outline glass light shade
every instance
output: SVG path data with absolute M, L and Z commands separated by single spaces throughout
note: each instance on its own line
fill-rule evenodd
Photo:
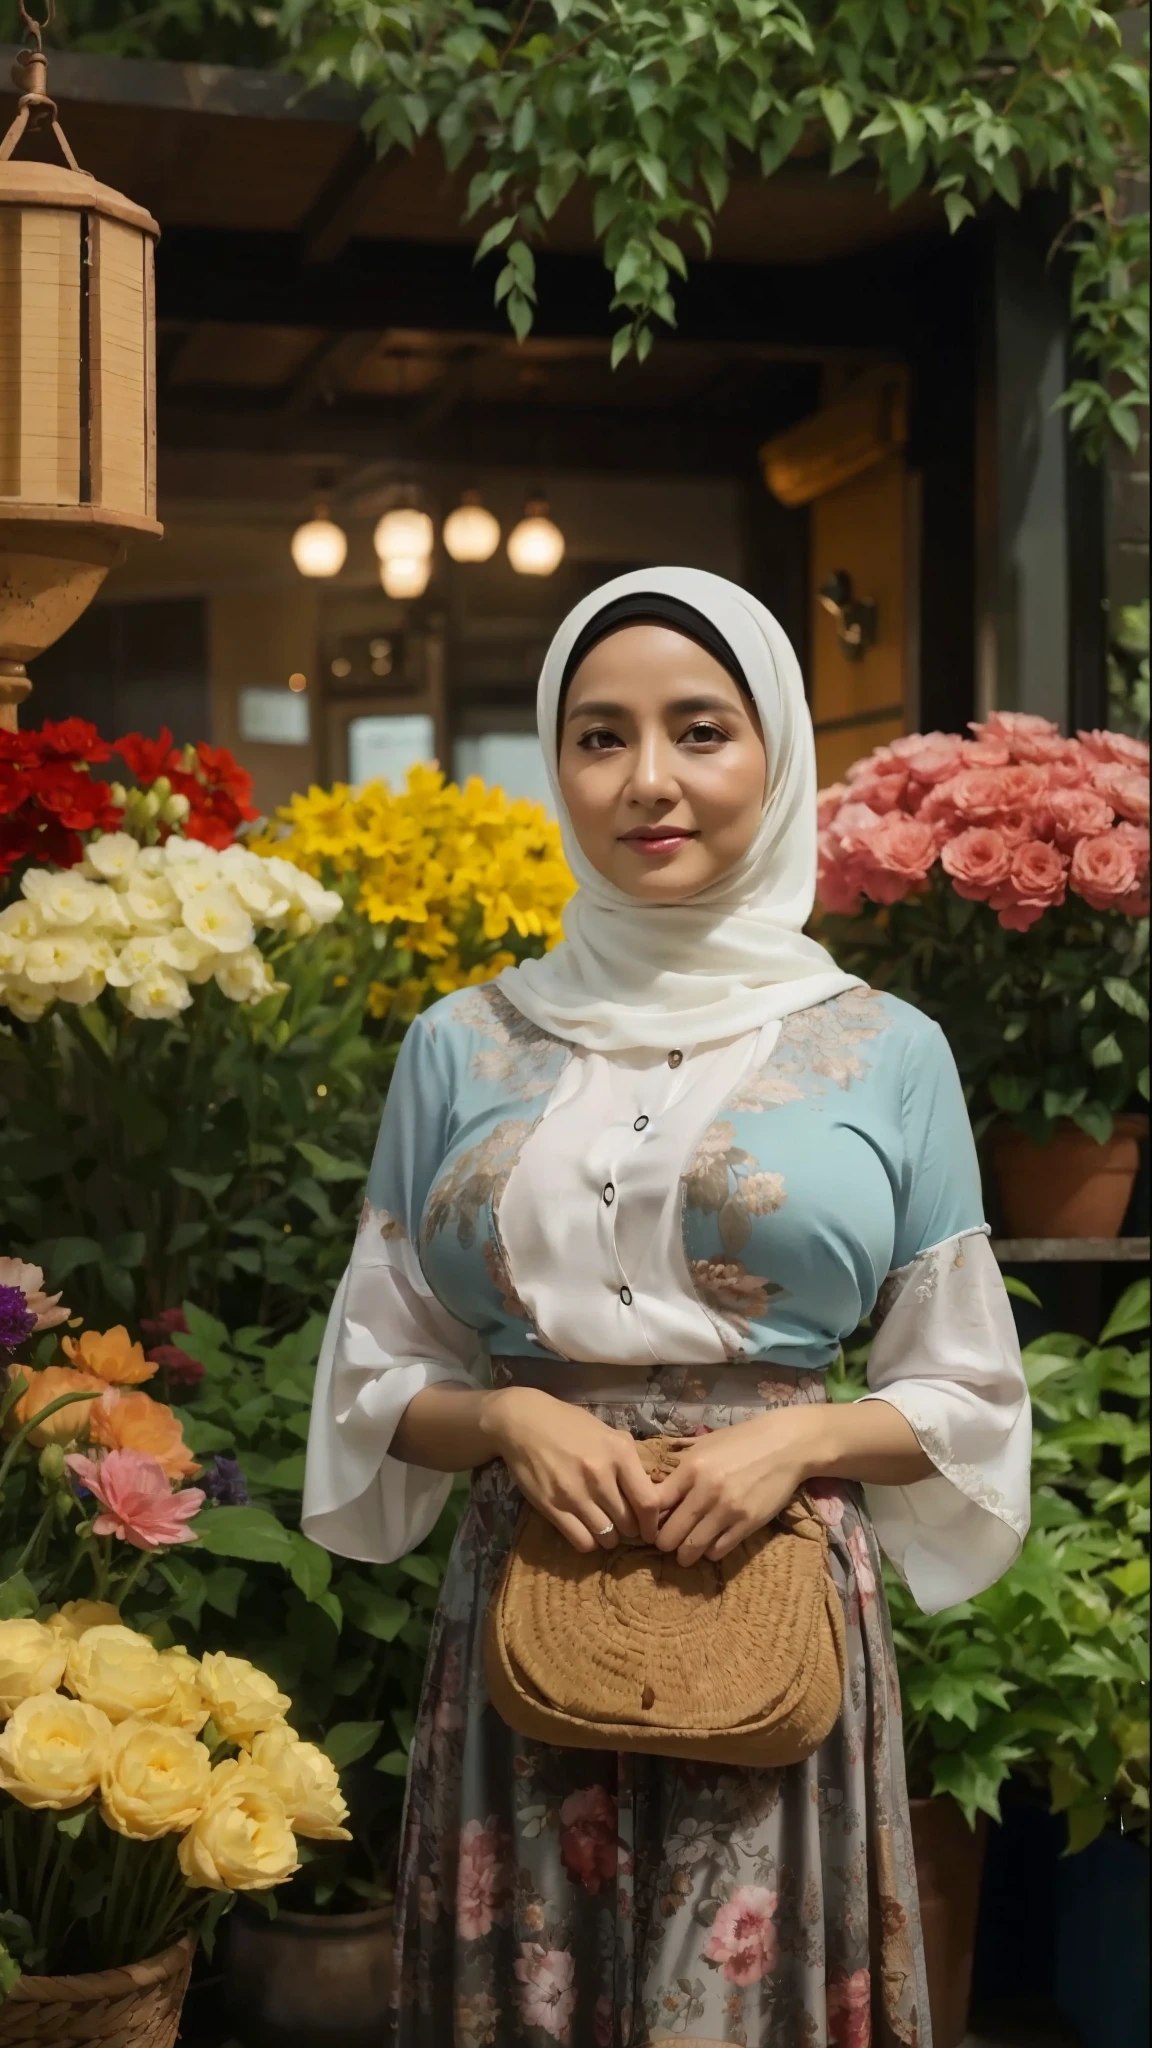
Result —
M 514 570 L 523 575 L 548 576 L 555 572 L 565 553 L 565 539 L 559 528 L 547 515 L 547 509 L 540 501 L 527 505 L 525 517 L 513 528 L 507 543 L 508 558 Z
M 382 561 L 380 567 L 380 580 L 386 594 L 395 599 L 414 599 L 423 595 L 430 579 L 431 565 L 429 556 L 395 555 Z
M 380 562 L 396 559 L 417 560 L 430 558 L 434 541 L 433 521 L 427 513 L 411 507 L 400 507 L 386 512 L 377 523 L 373 535 L 373 545 Z
M 454 561 L 461 563 L 481 563 L 490 559 L 499 545 L 500 527 L 494 515 L 483 506 L 477 494 L 466 494 L 463 502 L 446 519 L 443 530 L 443 540 L 447 552 Z
M 323 578 L 337 575 L 344 565 L 348 546 L 347 537 L 343 530 L 330 519 L 318 517 L 297 527 L 290 542 L 292 559 L 299 573 L 306 577 Z

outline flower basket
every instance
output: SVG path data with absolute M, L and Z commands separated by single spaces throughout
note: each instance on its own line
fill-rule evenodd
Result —
M 188 1936 L 147 1961 L 90 1973 L 54 1976 L 22 1976 L 0 2009 L 0 2048 L 70 2048 L 70 2044 L 84 2044 L 84 2048 L 174 2048 L 190 1973 L 194 1943 Z

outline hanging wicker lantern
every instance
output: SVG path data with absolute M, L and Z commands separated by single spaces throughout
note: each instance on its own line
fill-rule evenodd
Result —
M 21 10 L 36 47 L 21 51 L 12 72 L 22 96 L 15 121 L 0 144 L 0 727 L 15 728 L 16 707 L 31 687 L 23 665 L 54 642 L 85 610 L 132 534 L 162 535 L 156 515 L 153 255 L 159 227 L 148 212 L 79 169 L 59 124 L 56 107 L 47 94 L 47 66 L 36 24 Z M 63 165 L 16 158 L 17 147 L 29 133 L 48 127 L 64 159 Z

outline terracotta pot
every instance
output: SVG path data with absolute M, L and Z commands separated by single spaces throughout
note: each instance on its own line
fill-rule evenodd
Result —
M 195 1943 L 187 1937 L 151 1960 L 104 1971 L 72 1975 L 22 1977 L 0 2007 L 0 2048 L 108 2048 L 175 2048 Z
M 1070 1121 L 1060 1120 L 1048 1145 L 1040 1146 L 1009 1126 L 993 1128 L 990 1149 L 1006 1234 L 1018 1238 L 1116 1238 L 1120 1232 L 1139 1166 L 1139 1146 L 1149 1127 L 1146 1115 L 1117 1116 L 1111 1137 L 1100 1145 Z
M 959 2048 L 967 2032 L 978 1905 L 987 1834 L 987 1818 L 978 1815 L 976 1830 L 971 1830 L 958 1806 L 947 1796 L 909 1802 L 924 1944 L 933 2048 Z
M 280 1910 L 272 1921 L 241 1901 L 229 1917 L 223 1988 L 228 2014 L 248 2048 L 379 2048 L 388 2030 L 392 1967 L 392 1904 L 355 1914 L 319 1915 Z

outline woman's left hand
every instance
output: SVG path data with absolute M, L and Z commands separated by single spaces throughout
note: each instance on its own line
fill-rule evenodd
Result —
M 812 1409 L 782 1409 L 699 1437 L 678 1459 L 675 1470 L 659 1485 L 659 1502 L 662 1521 L 656 1539 L 658 1549 L 675 1553 L 681 1566 L 724 1557 L 745 1538 L 777 1516 L 812 1472 Z

